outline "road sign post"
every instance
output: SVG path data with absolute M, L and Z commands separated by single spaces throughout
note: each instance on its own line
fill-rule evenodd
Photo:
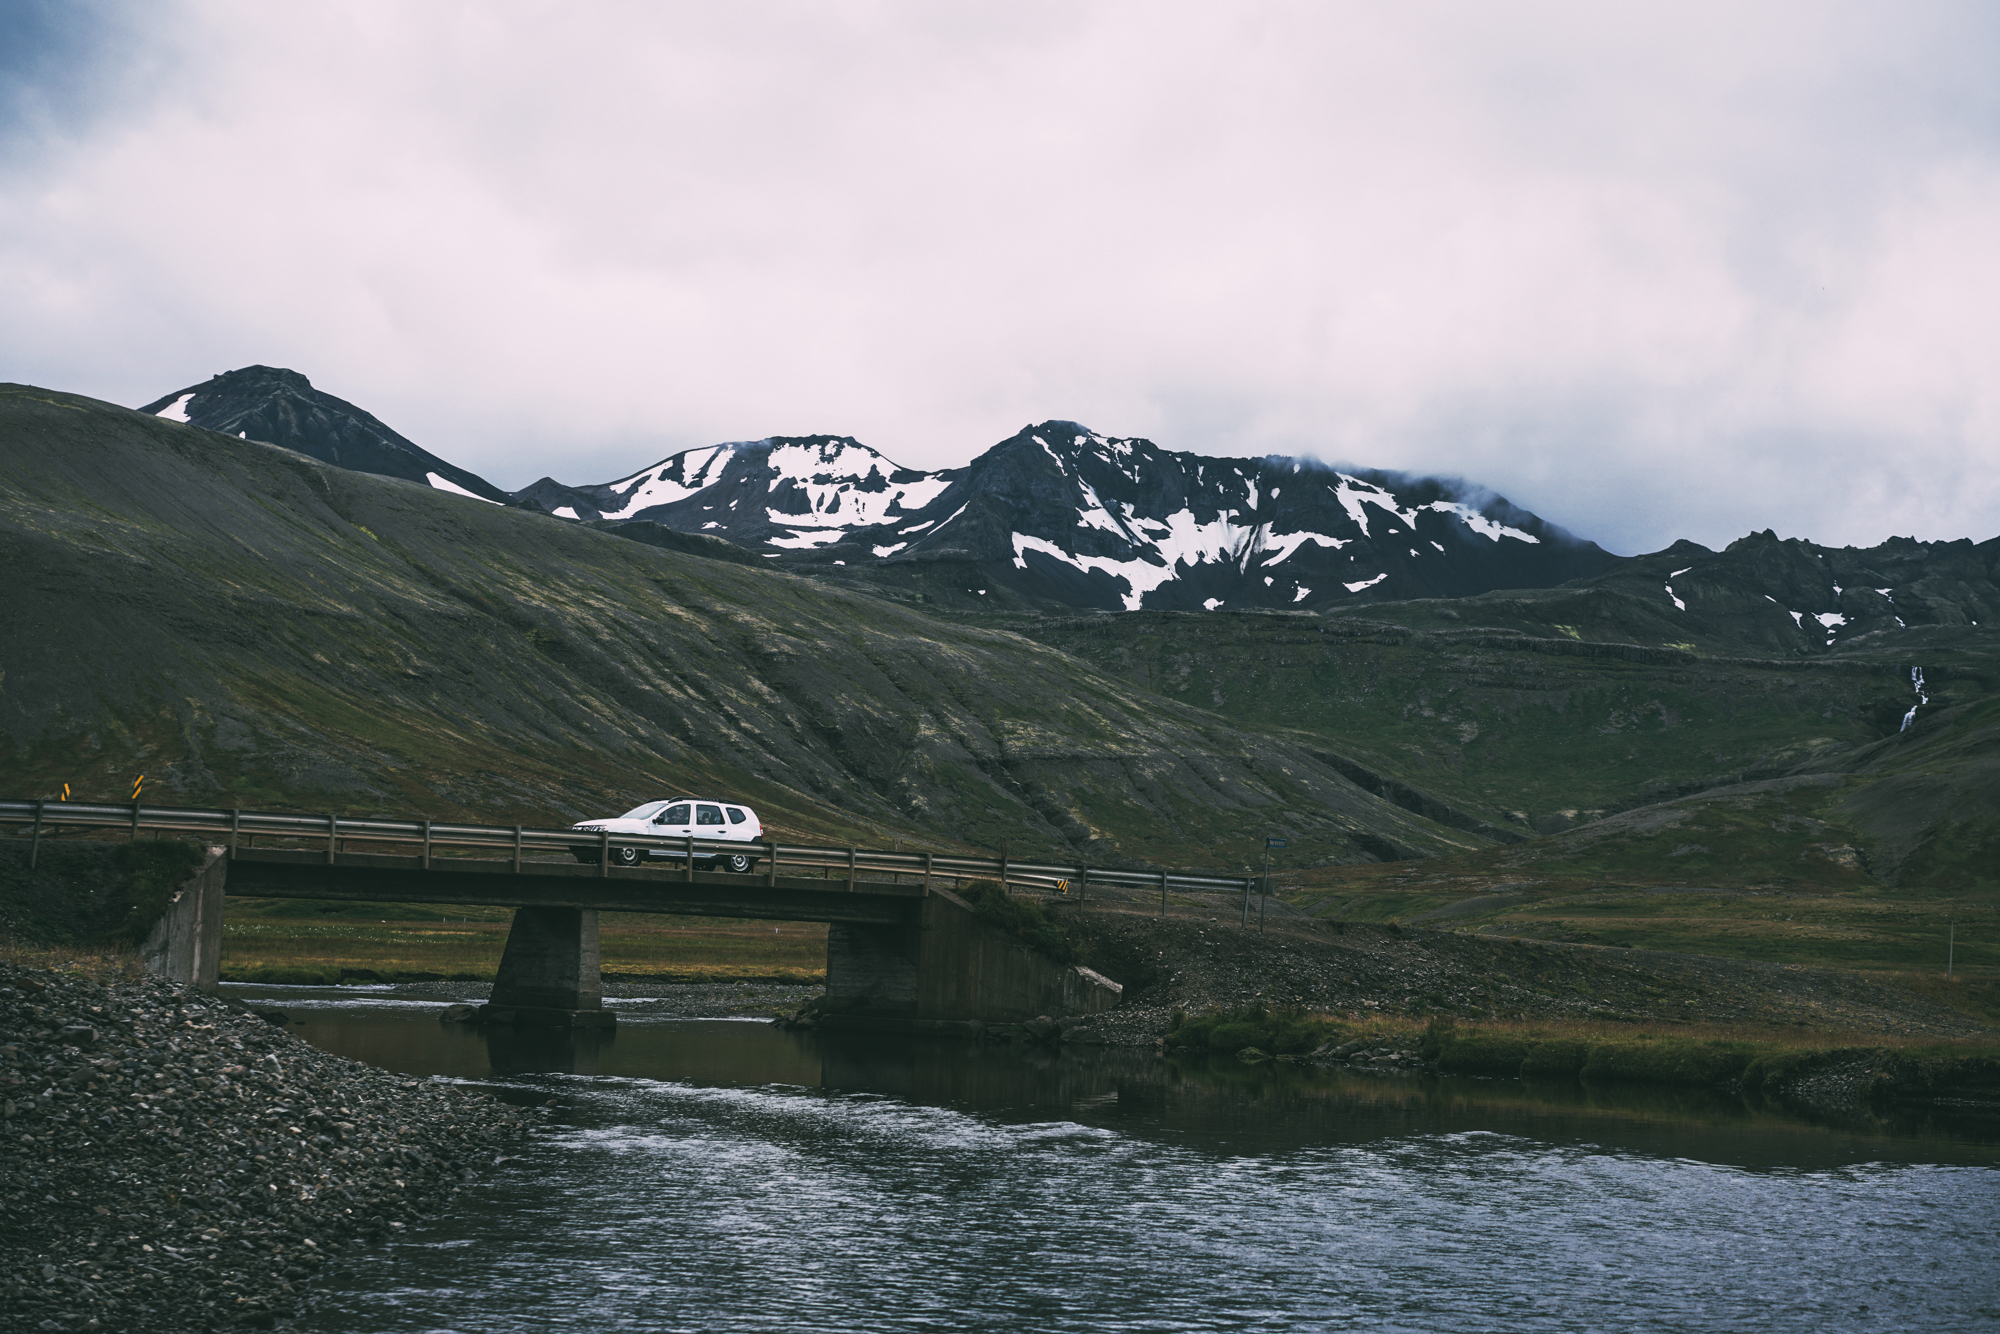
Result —
M 1270 889 L 1271 852 L 1275 849 L 1282 849 L 1288 847 L 1288 840 L 1281 838 L 1267 838 L 1265 842 L 1265 861 L 1259 905 L 1260 909 L 1259 920 L 1260 933 L 1265 929 L 1266 913 Z M 1246 917 L 1247 915 L 1247 887 L 1246 889 Z

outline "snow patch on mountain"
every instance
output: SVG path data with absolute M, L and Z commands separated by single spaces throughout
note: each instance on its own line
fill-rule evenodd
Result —
M 1337 551 L 1350 544 L 1348 540 L 1311 532 L 1300 532 L 1280 535 L 1268 535 L 1264 536 L 1265 566 L 1280 564 L 1289 559 L 1300 547 L 1309 542 L 1328 551 Z
M 499 502 L 487 499 L 457 484 L 435 472 L 425 472 L 426 479 L 433 488 L 480 501 L 484 503 L 499 505 Z
M 1125 610 L 1140 610 L 1144 595 L 1175 577 L 1174 566 L 1141 559 L 1124 561 L 1098 556 L 1074 556 L 1052 542 L 1016 532 L 1012 537 L 1015 552 L 1014 565 L 1023 570 L 1029 569 L 1025 554 L 1032 550 L 1084 572 L 1101 572 L 1126 582 L 1127 591 L 1120 596 Z
M 1610 557 L 1494 497 L 1451 482 L 1331 468 L 1308 460 L 1212 458 L 1168 451 L 1146 440 L 1106 437 L 1072 422 L 1054 420 L 1025 428 L 962 468 L 931 472 L 906 469 L 847 436 L 778 437 L 684 451 L 614 484 L 571 488 L 547 479 L 516 495 L 515 502 L 552 512 L 561 504 L 586 518 L 651 520 L 684 531 L 707 531 L 795 564 L 894 568 L 905 579 L 937 563 L 965 567 L 963 593 L 977 594 L 996 580 L 1034 601 L 1106 609 L 1289 606 L 1372 590 L 1371 596 L 1455 596 L 1503 587 L 1545 586 L 1599 570 Z
M 191 391 L 181 395 L 168 405 L 158 410 L 154 415 L 166 419 L 186 424 L 190 423 L 187 411 L 188 404 L 195 398 L 195 393 Z

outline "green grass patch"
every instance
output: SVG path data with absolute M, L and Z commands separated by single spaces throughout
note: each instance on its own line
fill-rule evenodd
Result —
M 958 892 L 972 907 L 977 919 L 1014 937 L 1057 963 L 1073 964 L 1081 960 L 1081 951 L 1037 900 L 1009 895 L 998 883 L 987 881 L 973 881 Z
M 1436 1015 L 1420 1033 L 1387 1018 L 1346 1021 L 1331 1016 L 1258 1006 L 1178 1016 L 1166 1042 L 1171 1052 L 1234 1055 L 1251 1048 L 1272 1055 L 1302 1055 L 1329 1043 L 1358 1039 L 1414 1047 L 1444 1074 L 1577 1082 L 1587 1085 L 1639 1085 L 1732 1090 L 1777 1096 L 1820 1067 L 1867 1062 L 1863 1098 L 1879 1107 L 1905 1100 L 1957 1099 L 2000 1103 L 2000 1041 L 1857 1043 L 1847 1035 L 1801 1033 L 1766 1036 L 1724 1028 L 1650 1029 L 1635 1025 L 1464 1023 Z
M 1991 1041 L 1855 1045 L 1851 1040 L 1823 1035 L 1752 1037 L 1725 1030 L 1694 1031 L 1594 1030 L 1578 1025 L 1462 1025 L 1442 1017 L 1432 1019 L 1417 1048 L 1444 1073 L 1579 1081 L 1586 1084 L 1637 1084 L 1738 1089 L 1748 1093 L 1777 1094 L 1817 1068 L 1863 1060 L 1870 1064 L 1866 1097 L 1878 1105 L 1905 1099 L 1948 1097 L 2000 1100 L 2000 1044 Z
M 1179 1015 L 1167 1038 L 1169 1048 L 1233 1054 L 1251 1047 L 1273 1055 L 1305 1054 L 1329 1038 L 1346 1032 L 1336 1020 L 1294 1009 L 1274 1010 L 1259 1004 L 1244 1008 L 1213 1011 L 1197 1016 Z

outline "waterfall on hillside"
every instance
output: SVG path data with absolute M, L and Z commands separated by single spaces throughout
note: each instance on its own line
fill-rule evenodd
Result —
M 1913 722 L 1919 708 L 1929 702 L 1925 687 L 1923 671 L 1920 667 L 1912 667 L 1911 677 L 1917 701 L 1905 715 L 1899 732 L 1906 731 Z

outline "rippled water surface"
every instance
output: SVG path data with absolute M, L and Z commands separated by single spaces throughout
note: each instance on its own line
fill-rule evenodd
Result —
M 1038 1054 L 951 1044 L 842 1042 L 736 1021 L 648 1020 L 643 1002 L 622 1006 L 622 1029 L 607 1040 L 481 1034 L 436 1022 L 434 1007 L 383 995 L 321 1002 L 298 990 L 282 998 L 313 1042 L 390 1068 L 497 1084 L 518 1101 L 558 1099 L 558 1118 L 515 1163 L 467 1190 L 452 1212 L 390 1245 L 343 1261 L 300 1328 L 317 1331 L 744 1330 L 1964 1330 L 2000 1328 L 2000 1171 L 1977 1123 L 1818 1127 L 1707 1095 L 1528 1089 L 1516 1083 L 1323 1075 L 1288 1067 L 1183 1069 L 1138 1053 Z

